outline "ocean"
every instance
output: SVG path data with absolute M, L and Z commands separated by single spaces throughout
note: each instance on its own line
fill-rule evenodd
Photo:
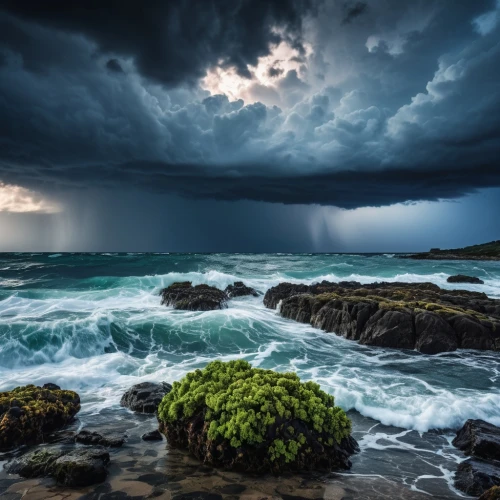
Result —
M 430 356 L 415 352 L 368 347 L 280 317 L 276 311 L 264 308 L 261 297 L 245 297 L 231 300 L 227 309 L 207 312 L 176 311 L 160 304 L 159 290 L 178 280 L 223 287 L 240 280 L 264 294 L 267 289 L 283 281 L 302 283 L 351 280 L 367 283 L 378 281 L 431 282 L 445 288 L 459 288 L 485 292 L 488 296 L 500 298 L 500 262 L 460 261 L 419 261 L 400 259 L 395 255 L 289 254 L 48 253 L 0 253 L 0 391 L 20 385 L 52 382 L 81 394 L 82 402 L 81 419 L 118 407 L 121 396 L 130 385 L 143 381 L 173 381 L 215 359 L 227 360 L 244 358 L 256 366 L 282 371 L 295 371 L 304 380 L 314 380 L 335 397 L 336 404 L 348 411 L 362 452 L 352 457 L 353 467 L 347 474 L 384 477 L 441 498 L 455 498 L 462 495 L 453 488 L 453 473 L 464 456 L 450 444 L 455 432 L 468 418 L 480 418 L 500 426 L 500 352 L 463 351 Z M 481 277 L 485 285 L 450 285 L 446 281 L 447 276 L 460 273 Z

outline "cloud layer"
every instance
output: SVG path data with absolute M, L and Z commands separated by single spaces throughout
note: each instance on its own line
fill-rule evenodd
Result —
M 111 4 L 95 3 L 76 9 L 66 2 L 4 2 L 0 22 L 0 181 L 53 192 L 67 189 L 133 187 L 187 197 L 332 205 L 347 208 L 459 197 L 485 187 L 500 186 L 500 66 L 499 3 L 491 1 L 459 2 L 452 8 L 434 0 L 411 3 L 389 0 L 385 2 L 302 2 L 298 1 L 240 2 L 190 1 L 152 4 L 148 10 L 128 1 L 112 17 L 104 15 Z M 235 86 L 231 98 L 203 90 L 203 77 L 216 70 Z

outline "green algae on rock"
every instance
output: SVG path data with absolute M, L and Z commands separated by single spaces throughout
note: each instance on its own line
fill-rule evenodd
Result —
M 32 385 L 22 386 L 6 392 L 0 392 L 0 450 L 4 451 L 24 444 L 36 444 L 44 441 L 45 436 L 61 428 L 71 421 L 80 409 L 80 396 L 73 391 L 63 390 L 53 384 L 48 384 L 43 387 Z
M 159 427 L 173 447 L 186 448 L 199 459 L 208 464 L 235 470 L 278 473 L 283 471 L 348 469 L 351 465 L 348 457 L 358 449 L 356 441 L 351 437 L 351 422 L 342 409 L 334 405 L 334 398 L 320 389 L 319 385 L 313 382 L 302 382 L 295 373 L 282 373 L 252 367 L 247 361 L 239 360 L 227 362 L 215 361 L 210 363 L 203 369 L 188 373 L 180 382 L 174 382 L 172 391 L 163 398 L 158 410 Z

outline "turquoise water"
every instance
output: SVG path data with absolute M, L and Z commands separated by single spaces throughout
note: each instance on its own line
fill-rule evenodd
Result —
M 449 445 L 453 430 L 470 418 L 481 418 L 500 426 L 500 353 L 463 351 L 435 356 L 363 346 L 285 319 L 263 306 L 261 298 L 245 297 L 230 301 L 228 309 L 206 312 L 175 311 L 160 304 L 159 290 L 175 281 L 189 280 L 196 284 L 205 283 L 222 288 L 238 279 L 262 292 L 282 281 L 313 283 L 322 280 L 433 282 L 443 287 L 476 290 L 500 299 L 500 262 L 411 261 L 390 255 L 192 254 L 0 254 L 0 390 L 27 383 L 41 384 L 50 381 L 78 391 L 84 400 L 82 413 L 94 413 L 117 405 L 124 389 L 142 380 L 174 380 L 214 359 L 244 358 L 260 367 L 295 371 L 305 380 L 312 379 L 336 397 L 336 403 L 352 413 L 362 452 L 354 460 L 353 473 L 387 475 L 412 487 L 436 494 L 456 496 L 449 479 L 461 455 Z M 486 285 L 448 285 L 445 278 L 457 272 L 482 277 Z

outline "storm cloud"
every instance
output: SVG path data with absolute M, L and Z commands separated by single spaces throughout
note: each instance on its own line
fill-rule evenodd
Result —
M 72 2 L 1 2 L 0 10 L 0 181 L 52 194 L 66 190 L 133 188 L 145 192 L 166 193 L 190 199 L 249 200 L 274 203 L 328 205 L 350 209 L 426 200 L 455 199 L 488 187 L 500 186 L 500 2 L 486 1 L 446 3 L 435 0 L 417 2 L 231 1 L 148 2 L 146 9 L 140 2 L 87 2 L 76 8 Z M 227 95 L 218 91 L 217 78 L 231 88 Z M 211 70 L 216 82 L 204 80 Z

